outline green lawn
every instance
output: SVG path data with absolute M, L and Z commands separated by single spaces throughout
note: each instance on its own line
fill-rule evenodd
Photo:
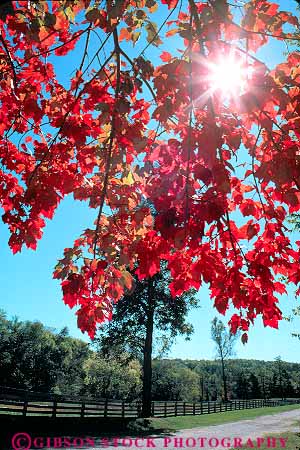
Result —
M 255 418 L 261 416 L 273 414 L 300 408 L 300 405 L 286 405 L 288 406 L 271 407 L 261 408 L 220 413 L 192 416 L 186 416 L 162 418 L 154 418 L 150 419 L 151 427 L 157 430 L 167 430 L 171 431 L 178 430 L 222 424 L 230 422 L 234 422 L 242 420 Z

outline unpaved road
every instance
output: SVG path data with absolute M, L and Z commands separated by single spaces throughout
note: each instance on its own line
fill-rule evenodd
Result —
M 106 448 L 111 450 L 125 447 L 137 449 L 155 448 L 158 450 L 164 449 L 195 448 L 206 450 L 216 449 L 219 450 L 237 447 L 244 445 L 250 449 L 257 443 L 262 442 L 262 438 L 269 448 L 283 449 L 287 443 L 281 438 L 271 438 L 272 434 L 278 436 L 282 433 L 288 431 L 300 432 L 300 410 L 294 410 L 260 417 L 252 419 L 218 425 L 189 429 L 178 432 L 174 432 L 166 435 L 152 436 L 148 438 L 121 438 L 117 439 L 108 446 L 106 441 L 102 441 L 99 438 L 95 439 L 95 444 L 94 449 Z
M 300 409 L 293 410 L 241 421 L 189 429 L 146 437 L 129 437 L 101 438 L 101 434 L 96 437 L 83 437 L 79 430 L 78 437 L 64 437 L 52 435 L 48 440 L 45 436 L 36 438 L 26 433 L 17 433 L 12 439 L 8 448 L 16 450 L 43 449 L 51 450 L 66 449 L 116 450 L 125 450 L 129 449 L 140 450 L 155 449 L 159 450 L 190 449 L 215 450 L 227 450 L 244 446 L 249 450 L 264 443 L 268 448 L 282 450 L 286 447 L 286 442 L 279 434 L 289 431 L 300 433 Z M 300 450 L 297 446 L 294 450 Z

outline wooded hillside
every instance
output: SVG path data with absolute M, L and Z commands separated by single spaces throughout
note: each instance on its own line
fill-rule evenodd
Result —
M 9 320 L 3 311 L 0 316 L 0 389 L 8 388 L 54 393 L 70 396 L 87 396 L 95 398 L 110 398 L 132 400 L 140 398 L 141 392 L 141 362 L 130 354 L 110 354 L 105 356 L 82 341 L 69 336 L 66 327 L 58 332 L 48 328 L 38 322 L 23 322 L 16 319 Z M 213 400 L 222 398 L 221 370 L 219 361 L 201 360 L 153 359 L 153 400 L 182 400 L 186 401 Z M 229 399 L 288 397 L 300 397 L 300 364 L 281 361 L 267 361 L 232 359 L 226 361 Z

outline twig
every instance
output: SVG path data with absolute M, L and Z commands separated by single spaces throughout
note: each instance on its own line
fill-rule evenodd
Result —
M 15 69 L 11 55 L 7 45 L 3 37 L 0 34 L 0 41 L 3 45 L 6 53 L 8 57 L 8 58 L 11 68 L 13 76 L 14 84 L 14 89 L 17 89 L 17 78 L 16 74 Z
M 180 0 L 177 0 L 177 2 L 175 6 L 173 7 L 171 11 L 166 18 L 157 31 L 154 35 L 153 37 L 143 50 L 140 53 L 140 55 L 144 54 L 144 53 L 148 48 L 155 40 L 159 35 L 160 32 L 165 25 L 166 23 L 173 13 L 177 8 L 179 1 Z M 180 10 L 182 5 L 182 0 L 181 0 L 180 5 Z
M 62 131 L 68 117 L 71 113 L 71 107 L 65 114 L 63 118 L 62 123 L 58 131 L 49 144 L 48 149 L 48 151 L 34 169 L 30 176 L 28 180 L 28 186 L 29 186 L 32 180 L 40 166 L 41 166 L 46 159 L 46 158 L 49 154 L 51 149 L 55 143 L 59 135 Z M 74 107 L 83 94 L 86 88 L 98 75 L 105 67 L 112 57 L 114 53 L 113 51 L 109 57 L 108 57 L 99 70 L 91 79 L 87 81 L 81 90 L 77 95 L 74 100 L 72 107 Z
M 144 78 L 141 73 L 142 79 L 148 88 L 154 100 L 156 101 L 156 96 L 153 90 L 153 89 L 147 79 Z M 134 63 L 129 56 L 125 53 L 121 47 L 119 47 L 120 54 L 122 54 L 132 66 L 134 68 L 135 68 L 135 64 Z M 139 69 L 138 74 L 140 71 Z
M 252 154 L 252 174 L 254 179 L 255 187 L 257 193 L 259 197 L 260 202 L 262 206 L 263 211 L 266 218 L 266 213 L 264 205 L 259 189 L 254 169 L 255 149 L 257 145 L 262 129 L 261 126 L 257 135 L 256 140 L 253 147 Z

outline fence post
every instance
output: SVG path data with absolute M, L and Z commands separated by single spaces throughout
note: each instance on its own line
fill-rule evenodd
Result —
M 175 415 L 176 417 L 178 413 L 177 406 L 177 401 L 175 401 Z
M 186 403 L 184 400 L 183 405 L 183 414 L 185 417 L 186 413 Z
M 26 400 L 28 399 L 24 400 L 23 407 L 23 416 L 26 416 L 28 404 L 28 400 Z
M 141 401 L 137 401 L 135 402 L 136 406 L 136 411 L 137 417 L 141 417 L 142 409 L 142 403 Z
M 155 415 L 155 403 L 153 400 L 151 403 L 151 416 L 154 417 Z
M 210 402 L 208 399 L 208 414 L 210 414 Z
M 54 400 L 53 402 L 53 406 L 52 417 L 54 418 L 56 417 L 57 407 L 57 400 Z
M 123 399 L 122 404 L 122 418 L 126 417 L 125 416 L 125 402 Z
M 85 403 L 83 402 L 81 405 L 81 410 L 80 417 L 83 418 L 84 418 L 85 407 Z
M 200 414 L 203 415 L 203 400 L 201 400 L 201 405 Z
M 108 415 L 108 400 L 106 397 L 104 407 L 104 417 L 107 417 Z
M 167 417 L 167 402 L 164 402 L 164 417 Z
M 214 413 L 216 413 L 216 400 L 214 403 Z
M 195 402 L 193 402 L 193 415 L 195 415 Z

